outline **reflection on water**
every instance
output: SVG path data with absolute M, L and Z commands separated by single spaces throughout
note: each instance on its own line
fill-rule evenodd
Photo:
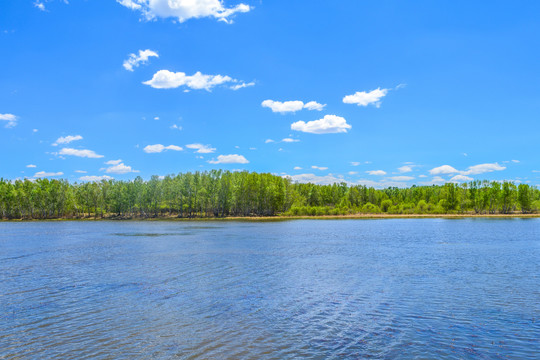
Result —
M 540 220 L 478 220 L 405 219 L 401 220 L 315 220 L 262 223 L 223 222 L 192 223 L 186 222 L 78 222 L 0 223 L 0 359 L 167 358 L 293 359 L 301 357 L 319 359 L 366 358 L 537 359 L 540 352 Z

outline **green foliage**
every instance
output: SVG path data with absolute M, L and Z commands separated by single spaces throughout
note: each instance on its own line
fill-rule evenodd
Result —
M 524 183 L 517 186 L 510 182 L 474 181 L 470 183 L 458 185 L 451 183 L 440 186 L 413 186 L 409 188 L 398 188 L 394 187 L 378 190 L 361 185 L 349 186 L 344 183 L 325 185 L 292 183 L 290 179 L 265 173 L 235 172 L 213 170 L 206 172 L 199 172 L 165 176 L 161 178 L 154 176 L 146 181 L 139 177 L 129 181 L 104 180 L 100 182 L 80 183 L 71 184 L 65 180 L 52 180 L 46 179 L 9 181 L 0 178 L 0 219 L 34 219 L 100 217 L 205 217 L 289 215 L 304 216 L 343 215 L 358 213 L 371 214 L 383 213 L 396 214 L 490 213 L 540 212 L 540 190 Z

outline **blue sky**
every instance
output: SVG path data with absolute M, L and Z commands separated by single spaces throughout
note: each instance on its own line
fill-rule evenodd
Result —
M 540 56 L 539 1 L 366 1 L 356 0 L 320 1 L 116 0 L 17 0 L 0 4 L 0 152 L 0 176 L 8 179 L 46 177 L 83 181 L 104 178 L 126 179 L 216 168 L 265 172 L 291 176 L 294 180 L 321 183 L 344 181 L 382 187 L 478 179 L 511 180 L 540 185 L 539 134 L 540 95 L 538 63 Z

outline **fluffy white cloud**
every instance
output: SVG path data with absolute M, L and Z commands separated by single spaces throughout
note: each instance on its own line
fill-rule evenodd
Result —
M 173 125 L 169 127 L 172 129 L 181 131 L 182 129 L 182 127 L 175 124 L 173 124 Z
M 412 172 L 413 170 L 412 166 L 408 165 L 404 165 L 406 166 L 399 167 L 398 170 L 401 173 L 405 173 Z
M 146 146 L 143 150 L 147 153 L 160 153 L 167 150 L 178 151 L 182 151 L 183 149 L 182 147 L 174 145 L 171 145 L 165 146 L 161 144 L 153 144 L 155 145 L 150 145 Z
M 297 131 L 309 133 L 319 134 L 340 133 L 346 133 L 348 129 L 350 129 L 353 127 L 347 123 L 345 118 L 339 116 L 333 115 L 327 115 L 322 119 L 307 122 L 299 121 L 291 124 L 291 129 Z
M 436 184 L 442 184 L 446 183 L 446 180 L 439 176 L 436 176 L 429 182 L 424 183 L 427 185 Z
M 104 180 L 112 180 L 113 178 L 109 176 L 105 175 L 101 175 L 103 176 L 83 176 L 79 178 L 79 180 L 87 182 L 98 182 Z
M 321 104 L 315 101 L 311 101 L 305 104 L 304 103 L 304 108 L 308 110 L 311 110 L 322 111 L 326 105 L 327 104 Z
M 322 167 L 313 165 L 313 166 L 310 167 L 313 169 L 315 169 L 323 171 L 328 169 L 328 167 Z
M 138 0 L 117 0 L 117 2 L 124 6 L 129 8 L 133 10 L 138 10 L 142 8 L 141 5 L 139 5 L 136 1 Z
M 75 170 L 76 173 L 80 173 L 84 174 L 88 172 L 87 171 L 81 170 Z
M 270 100 L 264 100 L 260 106 L 270 108 L 274 112 L 284 113 L 291 112 L 295 112 L 303 109 L 304 105 L 303 101 L 287 101 L 283 102 Z
M 11 128 L 16 126 L 17 125 L 18 117 L 12 114 L 0 114 L 0 121 L 7 121 L 7 123 L 5 125 L 6 128 Z
M 119 174 L 124 174 L 134 172 L 140 172 L 131 168 L 133 167 L 125 165 L 120 159 L 120 162 L 114 161 L 109 161 L 105 163 L 113 166 L 111 166 L 105 169 L 104 169 L 106 173 Z
M 236 84 L 230 87 L 231 89 L 236 91 L 237 90 L 248 87 L 250 87 L 255 85 L 255 82 L 250 82 L 248 83 L 242 82 L 238 84 Z
M 61 172 L 48 172 L 42 171 L 34 174 L 34 178 L 51 177 L 61 176 L 65 173 Z
M 497 163 L 486 163 L 484 164 L 480 164 L 468 167 L 466 171 L 460 171 L 448 165 L 445 165 L 429 170 L 430 174 L 434 175 L 449 174 L 474 175 L 476 175 L 496 171 L 501 171 L 506 169 L 506 167 L 502 166 Z
M 302 167 L 296 166 L 295 165 L 294 170 L 302 170 Z
M 60 144 L 67 144 L 74 141 L 81 140 L 83 139 L 83 137 L 79 135 L 70 135 L 63 137 L 59 137 L 52 145 L 52 146 L 56 146 Z
M 184 86 L 190 89 L 197 90 L 203 89 L 209 91 L 214 87 L 220 85 L 227 83 L 235 83 L 240 81 L 227 76 L 217 75 L 207 75 L 197 71 L 195 74 L 190 76 L 183 72 L 172 72 L 168 70 L 160 70 L 154 74 L 152 79 L 142 83 L 157 89 L 165 89 L 176 88 Z
M 382 98 L 387 95 L 389 89 L 381 89 L 379 88 L 368 92 L 362 91 L 364 92 L 357 92 L 354 94 L 345 96 L 343 99 L 343 102 L 349 104 L 356 104 L 359 106 L 367 106 L 371 104 L 375 105 L 377 108 L 380 107 Z
M 267 139 L 266 141 L 265 139 L 265 143 L 271 143 L 275 142 L 275 141 L 271 139 Z
M 349 171 L 348 174 L 351 175 L 355 175 L 359 173 L 356 171 Z
M 241 3 L 232 7 L 226 8 L 221 0 L 117 0 L 117 2 L 124 6 L 133 10 L 140 11 L 146 19 L 151 20 L 157 18 L 176 18 L 180 23 L 193 18 L 197 18 L 212 17 L 224 22 L 229 23 L 233 22 L 228 18 L 237 13 L 245 13 L 250 11 L 250 6 Z
M 94 151 L 85 149 L 84 149 L 63 148 L 59 153 L 59 155 L 66 155 L 79 157 L 94 158 L 101 158 L 104 156 L 102 155 L 96 154 Z
M 209 145 L 205 145 L 197 143 L 193 144 L 190 144 L 186 145 L 186 148 L 196 150 L 197 153 L 212 153 L 216 151 L 216 148 L 213 148 Z
M 429 170 L 429 172 L 432 175 L 451 174 L 454 173 L 459 173 L 459 170 L 456 169 L 451 166 L 447 165 L 443 165 L 438 167 Z
M 486 173 L 496 171 L 501 171 L 506 169 L 506 167 L 502 166 L 497 163 L 484 163 L 486 164 L 482 164 L 471 166 L 465 171 L 461 172 L 464 175 L 474 175 Z
M 455 182 L 472 181 L 473 179 L 473 178 L 463 175 L 454 175 L 450 180 L 450 182 Z
M 126 70 L 133 72 L 134 68 L 138 67 L 142 64 L 148 63 L 150 57 L 159 57 L 157 52 L 148 49 L 146 50 L 139 50 L 138 55 L 133 53 L 129 55 L 128 59 L 124 61 L 123 66 Z
M 219 155 L 216 160 L 212 160 L 208 161 L 209 163 L 214 164 L 246 164 L 250 162 L 242 155 L 232 154 L 228 155 Z
M 46 9 L 44 3 L 40 1 L 35 1 L 34 4 L 35 7 L 42 11 L 46 11 Z
M 116 160 L 110 160 L 104 163 L 107 165 L 117 165 L 123 162 L 121 161 L 123 160 L 120 159 Z
M 351 165 L 354 166 L 358 166 L 362 163 L 358 162 L 351 162 Z
M 25 166 L 28 168 L 36 168 L 36 165 L 32 164 L 30 164 Z
M 295 182 L 304 183 L 310 183 L 322 185 L 328 185 L 336 183 L 340 183 L 344 181 L 344 178 L 333 176 L 335 175 L 330 174 L 323 176 L 316 175 L 311 173 L 305 173 L 307 174 L 287 175 L 283 175 L 283 177 L 288 178 Z
M 371 171 L 366 171 L 367 174 L 377 176 L 382 176 L 388 174 L 384 171 L 382 170 L 369 170 Z
M 408 176 L 393 176 L 395 177 L 391 177 L 388 179 L 395 181 L 409 181 L 414 179 L 414 177 Z
M 304 109 L 321 111 L 326 105 L 321 104 L 314 101 L 311 101 L 305 104 L 301 101 L 298 100 L 281 102 L 272 100 L 264 100 L 261 104 L 262 107 L 270 108 L 274 112 L 284 113 L 300 111 L 300 110 Z
M 285 138 L 280 141 L 290 143 L 294 142 L 298 142 L 301 140 L 290 138 Z

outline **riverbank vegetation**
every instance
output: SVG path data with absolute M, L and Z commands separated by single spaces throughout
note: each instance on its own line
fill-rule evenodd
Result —
M 131 181 L 105 180 L 98 182 L 70 183 L 65 180 L 44 179 L 11 181 L 0 179 L 0 215 L 2 219 L 109 218 L 212 217 L 291 216 L 312 216 L 366 214 L 393 214 L 397 215 L 430 214 L 493 214 L 538 213 L 540 209 L 540 189 L 526 184 L 517 185 L 511 182 L 477 181 L 460 184 L 450 183 L 439 185 L 378 189 L 361 185 L 350 186 L 345 183 L 326 185 L 295 183 L 288 178 L 262 173 L 213 170 L 205 172 L 186 173 L 162 177 L 153 176 L 148 182 L 139 177 Z

